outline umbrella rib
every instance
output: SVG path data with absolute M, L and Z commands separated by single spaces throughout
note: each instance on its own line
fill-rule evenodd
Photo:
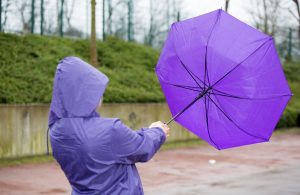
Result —
M 181 64 L 188 73 L 200 88 L 203 89 L 203 87 L 201 87 L 201 86 L 194 77 L 193 75 L 195 74 L 191 72 L 193 71 L 190 71 L 187 67 L 182 61 L 179 57 L 178 57 L 181 63 Z M 199 80 L 203 83 L 204 85 L 203 81 Z
M 209 126 L 208 117 L 209 101 L 208 101 L 206 96 L 204 96 L 205 108 L 206 124 L 208 135 L 211 142 L 215 145 L 218 150 L 220 150 L 220 148 L 213 140 L 210 133 Z
M 198 90 L 194 88 L 191 88 L 188 86 L 176 85 L 170 84 L 176 87 L 185 89 L 198 92 L 200 92 L 202 91 L 198 89 Z
M 188 86 L 175 84 L 167 82 L 163 82 L 165 83 L 176 87 L 185 89 L 198 92 L 201 92 L 200 88 L 197 86 L 198 87 Z
M 203 82 L 205 81 L 203 81 L 196 75 L 190 70 L 189 70 L 191 74 L 199 80 L 204 86 L 205 87 L 210 87 L 208 85 Z
M 237 124 L 235 123 L 237 122 L 232 121 L 234 120 L 230 118 L 223 110 L 223 109 L 218 106 L 212 98 L 208 95 L 208 97 L 213 103 L 224 115 L 227 119 L 231 122 L 240 130 L 246 134 L 253 137 L 264 140 L 265 141 L 269 140 L 268 139 L 258 136 L 257 136 L 253 134 L 248 132 L 242 128 Z
M 215 88 L 211 89 L 214 91 L 216 91 L 220 93 L 227 95 L 231 95 L 231 94 L 221 91 Z
M 228 94 L 221 94 L 212 92 L 211 94 L 216 95 L 222 96 L 225 97 L 229 97 L 239 99 L 243 99 L 254 100 L 252 98 L 242 97 L 232 95 Z
M 219 94 L 214 92 L 210 92 L 210 94 L 224 96 L 225 97 L 229 97 L 241 99 L 250 99 L 252 98 L 244 97 L 237 96 L 227 93 L 226 93 L 217 89 L 213 88 L 213 91 L 217 91 L 218 92 L 222 94 Z
M 272 37 L 269 38 L 262 44 L 249 55 L 243 60 L 235 66 L 230 70 L 223 76 L 215 82 L 212 86 L 212 87 L 214 86 L 222 80 L 228 75 L 232 72 L 244 62 L 250 57 L 254 54 L 262 47 L 271 40 L 272 40 Z M 270 47 L 267 49 L 268 50 Z
M 233 95 L 225 94 L 220 94 L 212 92 L 209 94 L 217 95 L 225 97 L 229 97 L 239 99 L 255 100 L 263 100 L 274 99 L 286 96 L 292 96 L 289 94 L 285 94 L 276 96 L 272 96 L 263 98 L 258 98 L 242 97 Z

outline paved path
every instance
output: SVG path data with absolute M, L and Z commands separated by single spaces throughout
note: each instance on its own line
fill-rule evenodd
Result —
M 277 195 L 286 194 L 300 194 L 300 134 L 290 133 L 273 136 L 271 142 L 242 147 L 228 150 L 218 151 L 207 145 L 201 146 L 162 151 L 157 154 L 149 163 L 138 164 L 138 168 L 140 172 L 146 195 L 166 194 L 167 195 L 182 195 L 214 194 L 218 195 L 247 194 Z M 46 164 L 14 166 L 0 169 L 0 194 L 22 195 L 49 194 L 70 194 L 70 187 L 58 165 L 55 163 L 44 163 Z M 215 164 L 209 163 L 209 160 L 216 160 Z

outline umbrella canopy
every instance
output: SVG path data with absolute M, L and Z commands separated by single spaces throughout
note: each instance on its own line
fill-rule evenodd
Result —
M 173 24 L 170 30 L 156 68 L 157 75 L 174 120 L 216 148 L 221 149 L 268 141 L 279 119 L 292 95 L 281 66 L 276 50 L 273 38 L 261 32 L 242 22 L 220 9 L 203 15 Z

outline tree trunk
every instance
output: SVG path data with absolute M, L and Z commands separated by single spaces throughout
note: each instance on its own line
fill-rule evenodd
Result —
M 40 23 L 40 34 L 43 35 L 44 33 L 44 0 L 41 0 L 40 11 L 41 18 Z
M 2 0 L 0 0 L 0 33 L 2 30 Z
M 269 29 L 269 24 L 268 26 L 269 19 L 268 12 L 269 14 L 268 9 L 268 8 L 266 0 L 263 0 L 264 17 L 264 31 L 266 34 L 270 34 Z
M 96 0 L 91 0 L 91 37 L 90 50 L 91 64 L 95 66 L 97 66 L 97 54 L 96 31 L 96 9 L 95 11 L 96 5 Z
M 112 0 L 108 0 L 108 10 L 107 25 L 107 33 L 110 37 L 112 34 L 112 15 L 113 13 Z
M 177 11 L 177 22 L 181 21 L 180 20 L 180 11 Z
M 229 0 L 225 0 L 225 11 L 228 12 L 229 6 Z
M 60 24 L 59 31 L 60 36 L 63 37 L 64 36 L 64 32 L 63 29 L 64 28 L 63 25 L 64 27 L 63 20 L 64 15 L 63 17 L 64 11 L 64 0 L 61 0 L 60 14 L 59 19 L 60 23 L 58 24 Z
M 102 0 L 102 38 L 104 41 L 106 37 L 105 26 L 106 25 L 105 20 L 106 19 L 105 16 L 105 0 Z
M 132 0 L 128 0 L 127 4 L 128 8 L 128 30 L 127 28 L 128 32 L 128 41 L 133 41 L 134 37 L 133 39 L 133 2 Z
M 300 41 L 300 12 L 299 1 L 297 0 L 291 0 L 295 3 L 296 7 L 297 13 L 298 29 L 298 38 Z
M 2 30 L 2 0 L 0 0 L 0 33 Z
M 35 19 L 35 0 L 32 0 L 31 3 L 31 33 L 34 33 L 34 29 Z

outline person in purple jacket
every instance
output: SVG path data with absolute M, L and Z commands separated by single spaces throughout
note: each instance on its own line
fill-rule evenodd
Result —
M 128 195 L 138 195 L 143 194 L 143 190 L 140 178 L 135 163 L 149 161 L 159 149 L 164 142 L 169 132 L 169 127 L 161 122 L 156 122 L 147 127 L 134 131 L 124 125 L 120 119 L 114 118 L 103 118 L 95 111 L 100 103 L 109 79 L 105 75 L 89 64 L 76 57 L 67 57 L 60 61 L 57 67 L 54 80 L 53 92 L 49 115 L 50 140 L 54 157 L 62 168 L 72 188 L 72 195 L 107 195 L 121 194 Z

